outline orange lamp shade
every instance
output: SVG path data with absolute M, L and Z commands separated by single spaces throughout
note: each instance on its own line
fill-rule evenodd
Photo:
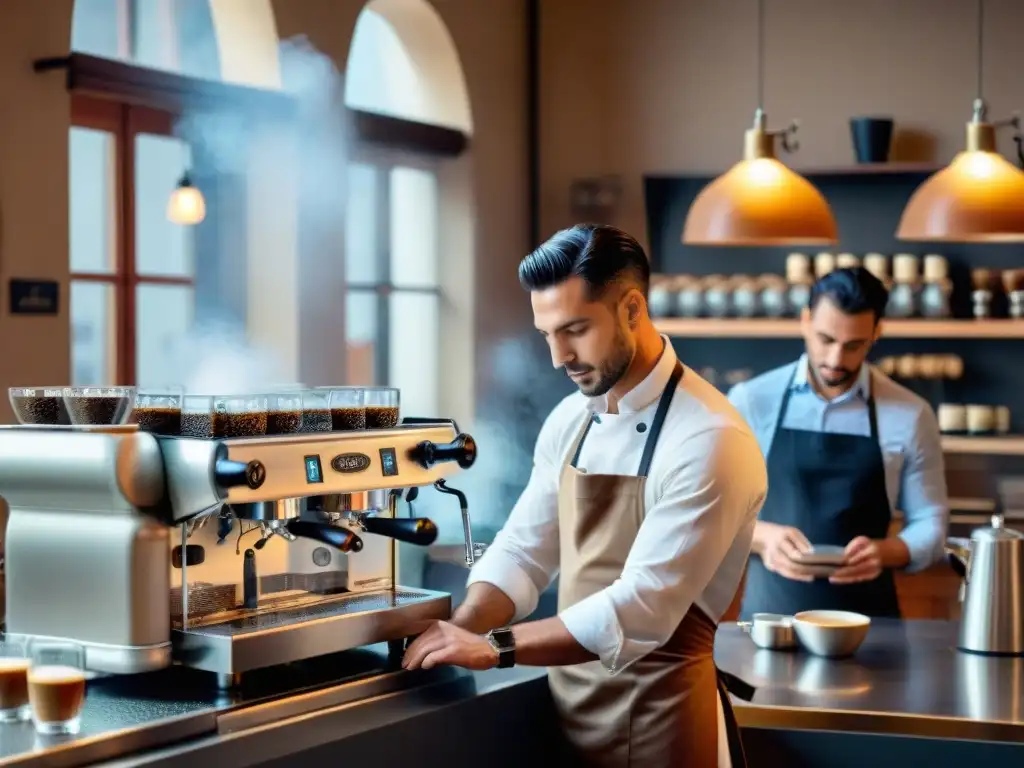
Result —
M 915 241 L 995 242 L 1024 242 L 1024 173 L 995 151 L 968 150 L 958 154 L 948 166 L 929 177 L 914 193 L 904 209 L 897 232 L 897 239 Z
M 694 245 L 778 246 L 795 245 L 832 245 L 838 242 L 837 225 L 826 199 L 814 185 L 772 156 L 743 159 L 704 188 L 690 207 L 683 230 L 682 243 Z

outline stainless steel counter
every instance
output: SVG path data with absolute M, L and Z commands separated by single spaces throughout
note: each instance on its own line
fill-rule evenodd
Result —
M 735 707 L 740 726 L 749 727 L 844 731 L 955 739 L 1021 742 L 1024 738 L 1024 659 L 985 657 L 957 651 L 955 622 L 874 620 L 867 639 L 854 656 L 844 660 L 825 660 L 800 651 L 782 652 L 758 649 L 736 624 L 723 624 L 717 633 L 715 654 L 719 667 L 746 680 L 758 689 L 752 703 L 736 701 Z

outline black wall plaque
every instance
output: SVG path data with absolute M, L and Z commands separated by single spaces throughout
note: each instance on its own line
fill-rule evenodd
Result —
M 59 281 L 48 280 L 11 279 L 9 285 L 9 305 L 11 314 L 55 315 L 59 313 Z

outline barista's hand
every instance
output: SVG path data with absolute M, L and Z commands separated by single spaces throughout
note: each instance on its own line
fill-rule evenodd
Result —
M 852 540 L 846 547 L 844 565 L 833 573 L 829 580 L 834 584 L 850 584 L 874 580 L 881 574 L 883 567 L 883 561 L 879 542 L 865 537 L 861 536 Z
M 436 621 L 431 623 L 406 650 L 402 664 L 404 669 L 429 669 L 442 664 L 448 664 L 474 670 L 484 670 L 496 667 L 499 656 L 485 636 L 475 634 L 445 621 Z
M 792 559 L 811 550 L 811 546 L 801 531 L 793 527 L 764 522 L 758 522 L 760 545 L 760 556 L 766 568 L 772 572 L 789 579 L 808 582 L 813 581 L 814 576 Z

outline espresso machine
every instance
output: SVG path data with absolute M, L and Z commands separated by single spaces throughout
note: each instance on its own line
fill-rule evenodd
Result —
M 386 641 L 396 654 L 421 621 L 450 617 L 450 594 L 401 586 L 397 569 L 397 541 L 429 546 L 438 533 L 430 519 L 400 516 L 399 505 L 427 485 L 460 497 L 468 565 L 476 553 L 464 496 L 445 482 L 449 476 L 474 464 L 477 445 L 450 420 L 407 420 L 390 429 L 219 439 L 165 437 L 139 431 L 134 425 L 91 427 L 10 426 L 0 428 L 0 494 L 9 506 L 5 545 L 7 634 L 13 638 L 70 640 L 85 648 L 86 668 L 100 673 L 129 674 L 159 669 L 177 663 L 212 672 L 221 686 L 235 685 L 245 672 Z

